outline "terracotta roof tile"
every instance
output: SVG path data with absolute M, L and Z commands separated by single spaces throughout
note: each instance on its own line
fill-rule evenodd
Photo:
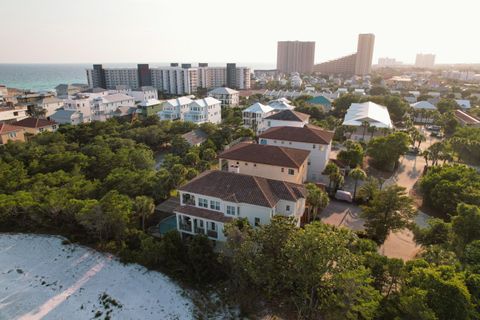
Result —
M 0 123 L 0 134 L 11 132 L 15 132 L 22 131 L 23 129 L 23 128 L 13 125 L 5 123 Z
M 264 119 L 272 120 L 291 121 L 303 122 L 306 121 L 310 118 L 310 115 L 290 110 L 286 110 L 279 112 L 269 116 Z
M 307 159 L 310 152 L 305 150 L 290 148 L 276 146 L 247 143 L 240 143 L 225 151 L 218 156 L 220 158 L 232 160 L 251 162 L 291 168 L 300 168 Z
M 272 208 L 277 204 L 279 200 L 296 201 L 301 198 L 306 198 L 306 192 L 303 185 L 241 174 L 223 171 L 206 171 L 189 182 L 180 188 L 181 191 L 195 193 L 218 198 L 227 201 L 250 204 Z
M 38 118 L 33 118 L 29 117 L 14 123 L 16 126 L 32 128 L 39 128 L 51 126 L 56 124 L 56 122 L 50 120 Z
M 274 127 L 268 130 L 259 136 L 259 138 L 280 140 L 300 142 L 320 144 L 329 144 L 333 138 L 334 132 L 328 131 L 316 126 L 308 124 L 303 127 L 290 127 L 288 126 Z

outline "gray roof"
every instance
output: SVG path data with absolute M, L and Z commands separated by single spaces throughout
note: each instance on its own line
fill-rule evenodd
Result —
M 220 94 L 225 95 L 234 94 L 238 94 L 239 92 L 233 89 L 226 87 L 219 87 L 210 91 L 209 94 Z
M 205 131 L 199 129 L 195 129 L 182 135 L 182 136 L 190 145 L 194 145 L 202 143 L 206 141 L 208 137 L 208 134 L 204 132 Z

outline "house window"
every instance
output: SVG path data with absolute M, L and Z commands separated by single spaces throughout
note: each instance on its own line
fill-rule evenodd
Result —
M 216 223 L 212 222 L 208 223 L 210 224 L 210 228 L 208 229 L 215 231 L 216 229 Z
M 248 164 L 249 163 L 245 162 L 245 166 L 248 166 Z
M 13 112 L 14 117 L 15 116 L 18 116 L 20 114 L 17 112 Z
M 294 175 L 295 172 L 294 169 L 288 169 L 288 174 L 290 175 Z
M 261 139 L 260 144 L 264 144 L 263 145 L 267 144 L 267 140 L 265 139 Z
M 281 168 L 281 172 L 283 173 L 284 172 L 284 168 Z
M 269 122 L 267 124 L 269 128 L 271 125 L 271 121 L 267 121 Z
M 313 149 L 317 148 L 316 147 L 315 143 L 313 146 Z
M 220 209 L 220 202 L 211 200 L 210 203 L 210 209 L 219 211 Z
M 8 134 L 10 138 L 15 138 L 16 136 L 16 132 L 11 132 Z
M 256 167 L 256 164 L 254 162 L 253 166 Z
M 260 218 L 255 217 L 254 220 L 254 224 L 256 227 L 260 226 Z
M 207 199 L 199 198 L 198 203 L 199 207 L 209 208 L 208 207 L 208 201 Z
M 227 204 L 227 215 L 231 215 L 235 216 L 235 207 L 233 206 L 228 206 Z
M 289 212 L 290 210 L 290 206 L 288 205 L 286 205 L 286 211 Z

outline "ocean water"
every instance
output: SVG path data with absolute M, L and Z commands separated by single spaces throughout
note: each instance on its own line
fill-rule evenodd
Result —
M 0 64 L 0 84 L 5 85 L 9 87 L 21 89 L 29 89 L 34 91 L 53 90 L 58 84 L 65 83 L 85 83 L 87 82 L 85 69 L 91 66 L 87 64 Z
M 65 83 L 87 83 L 85 68 L 92 68 L 92 64 L 85 64 L 0 64 L 0 85 L 5 85 L 9 87 L 21 89 L 28 89 L 34 91 L 53 90 L 58 84 Z M 257 63 L 237 63 L 238 66 L 248 66 L 254 69 L 271 69 L 275 68 L 273 64 Z M 103 67 L 136 67 L 135 63 L 105 63 Z M 168 63 L 150 63 L 150 67 L 163 66 L 169 65 Z M 224 66 L 226 63 L 209 63 L 210 66 Z M 192 63 L 193 67 L 198 64 Z

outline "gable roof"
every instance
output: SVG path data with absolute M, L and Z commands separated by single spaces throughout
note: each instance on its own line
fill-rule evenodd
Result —
M 8 133 L 11 132 L 15 132 L 22 131 L 23 129 L 23 128 L 13 125 L 5 123 L 0 123 L 0 134 Z
M 437 108 L 433 104 L 427 101 L 421 101 L 411 104 L 411 107 L 415 109 L 427 109 L 434 110 Z
M 192 101 L 190 98 L 186 97 L 177 97 L 179 98 L 171 99 L 170 99 L 164 102 L 167 104 L 168 104 L 173 107 L 179 107 L 177 106 L 187 105 L 191 103 Z
M 209 94 L 221 94 L 225 95 L 238 94 L 239 92 L 233 89 L 226 87 L 219 87 L 210 91 Z
M 243 110 L 243 112 L 260 113 L 266 113 L 270 112 L 274 110 L 272 107 L 268 105 L 264 105 L 258 102 L 254 103 L 254 104 Z
M 308 124 L 303 127 L 297 127 L 283 126 L 270 128 L 270 129 L 260 135 L 259 138 L 280 140 L 300 142 L 318 144 L 329 144 L 333 138 L 334 132 L 325 130 L 319 127 L 312 125 Z
M 272 120 L 290 121 L 303 122 L 308 121 L 310 117 L 310 115 L 309 115 L 291 110 L 283 110 L 283 111 L 276 113 L 265 118 L 265 119 Z
M 480 120 L 462 111 L 457 109 L 458 110 L 454 110 L 454 115 L 458 120 L 464 124 L 469 125 L 480 125 Z
M 265 164 L 284 167 L 296 168 L 300 168 L 308 158 L 310 152 L 305 150 L 268 145 L 245 143 L 240 143 L 221 153 L 218 157 L 225 159 L 242 161 Z
M 196 104 L 201 107 L 212 106 L 212 105 L 221 104 L 221 101 L 218 100 L 212 97 L 208 97 L 201 99 L 197 99 L 192 102 L 195 104 Z
M 362 103 L 352 103 L 346 113 L 344 120 L 343 125 L 352 126 L 362 126 L 363 121 L 369 122 L 370 126 L 373 126 L 379 128 L 393 128 L 388 109 L 384 106 L 369 101 Z
M 39 128 L 48 127 L 57 124 L 55 121 L 47 120 L 48 119 L 34 118 L 30 117 L 16 122 L 15 125 L 20 127 L 35 128 Z
M 113 93 L 115 94 L 111 94 L 104 96 L 101 97 L 103 101 L 103 102 L 108 103 L 121 102 L 126 101 L 130 101 L 134 100 L 134 98 L 128 95 L 121 93 Z
M 471 108 L 470 100 L 465 100 L 458 99 L 454 100 L 456 101 L 458 105 L 462 108 L 468 109 Z
M 284 98 L 280 98 L 280 99 L 270 101 L 268 104 L 274 109 L 279 110 L 288 110 L 286 109 L 293 110 L 294 108 L 294 106 L 290 105 L 288 100 Z
M 182 136 L 190 145 L 194 145 L 205 142 L 207 140 L 208 136 L 209 135 L 202 130 L 200 129 L 195 129 L 193 130 L 182 135 Z
M 68 110 L 60 109 L 50 116 L 50 118 L 57 119 L 66 119 L 71 120 L 73 116 L 81 116 L 80 112 L 73 110 Z
M 306 197 L 306 191 L 303 185 L 296 184 L 283 181 L 267 179 L 265 178 L 223 171 L 206 171 L 178 189 L 181 191 L 188 192 L 219 198 L 225 201 L 240 203 L 244 203 L 272 208 L 277 204 L 279 200 L 294 201 Z
M 330 99 L 329 99 L 324 96 L 320 95 L 306 101 L 307 103 L 314 104 L 318 104 L 323 105 L 329 107 L 331 106 L 331 102 Z

